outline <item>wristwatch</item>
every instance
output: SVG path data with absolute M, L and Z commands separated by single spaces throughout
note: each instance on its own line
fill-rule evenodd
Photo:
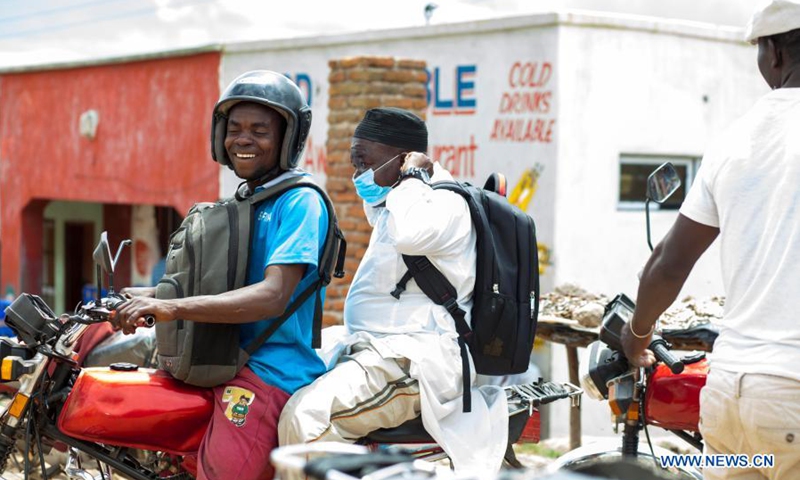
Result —
M 401 171 L 400 176 L 398 181 L 400 182 L 407 178 L 415 178 L 420 180 L 426 184 L 430 184 L 430 177 L 428 171 L 422 168 L 417 167 L 413 167 L 406 170 Z

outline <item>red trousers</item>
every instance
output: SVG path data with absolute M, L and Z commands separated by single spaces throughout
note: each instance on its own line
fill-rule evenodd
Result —
M 269 459 L 271 451 L 278 445 L 277 424 L 283 407 L 289 398 L 289 394 L 277 388 L 267 385 L 256 375 L 246 366 L 234 379 L 223 385 L 214 388 L 215 406 L 209 429 L 200 445 L 197 480 L 268 480 L 273 478 L 274 470 Z

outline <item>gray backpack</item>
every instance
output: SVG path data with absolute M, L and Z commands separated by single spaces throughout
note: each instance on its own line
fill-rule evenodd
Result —
M 325 202 L 328 215 L 328 226 L 325 243 L 318 264 L 319 279 L 302 292 L 272 324 L 270 328 L 243 349 L 239 340 L 239 324 L 212 324 L 181 320 L 155 324 L 159 366 L 176 378 L 190 384 L 205 387 L 216 386 L 232 379 L 245 364 L 249 358 L 311 295 L 316 294 L 312 347 L 319 348 L 322 313 L 321 289 L 330 283 L 332 277 L 344 277 L 343 267 L 346 249 L 346 243 L 338 225 L 333 207 L 326 193 L 307 177 L 288 172 L 266 188 L 248 197 L 238 196 L 213 203 L 199 203 L 192 207 L 179 228 L 171 236 L 166 262 L 166 272 L 156 286 L 156 298 L 168 299 L 224 293 L 245 286 L 252 224 L 256 207 L 265 200 L 276 197 L 293 188 L 312 188 L 320 193 Z

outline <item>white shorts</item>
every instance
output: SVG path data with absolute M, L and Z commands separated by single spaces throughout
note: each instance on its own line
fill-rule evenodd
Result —
M 774 468 L 706 468 L 703 473 L 706 480 L 765 480 L 787 480 L 800 478 L 800 382 L 788 378 L 769 375 L 735 373 L 713 368 L 700 395 L 700 430 L 705 440 L 706 454 L 747 454 L 751 459 L 758 454 L 774 454 Z

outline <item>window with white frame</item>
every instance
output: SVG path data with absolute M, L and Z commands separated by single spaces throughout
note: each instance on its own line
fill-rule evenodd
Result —
M 619 180 L 619 191 L 618 204 L 620 209 L 643 209 L 645 202 L 648 176 L 663 163 L 670 162 L 675 168 L 681 179 L 681 186 L 673 195 L 662 204 L 651 203 L 651 209 L 674 210 L 679 209 L 693 180 L 701 159 L 697 157 L 685 156 L 641 155 L 623 154 L 620 157 Z

